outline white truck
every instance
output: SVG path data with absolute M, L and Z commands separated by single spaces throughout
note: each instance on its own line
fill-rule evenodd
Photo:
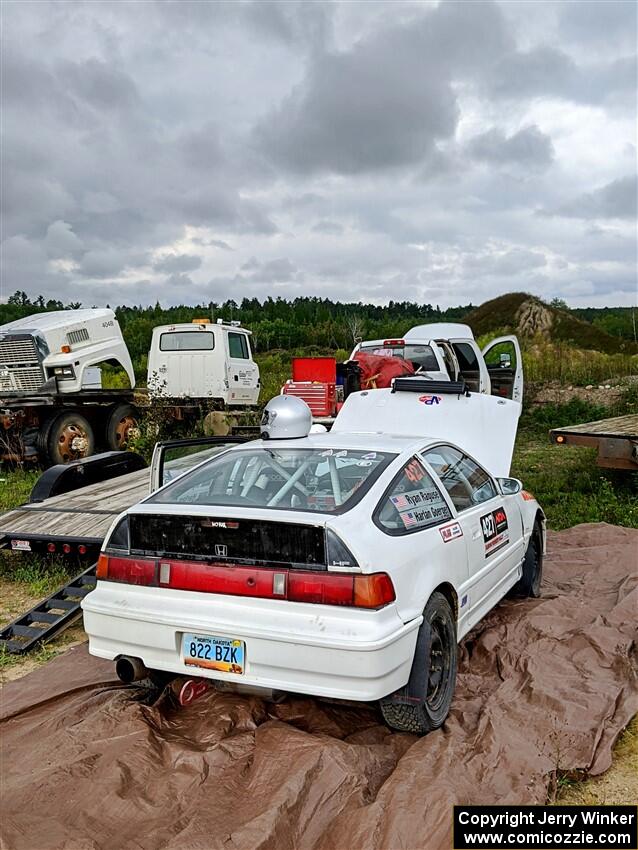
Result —
M 132 428 L 136 428 L 139 412 L 153 404 L 163 404 L 170 415 L 180 420 L 211 411 L 239 410 L 257 404 L 260 387 L 259 368 L 252 358 L 249 331 L 237 323 L 211 322 L 206 319 L 154 328 L 148 363 L 148 390 L 135 390 L 135 378 L 131 359 L 114 312 L 109 309 L 81 309 L 37 314 L 0 326 L 0 459 L 10 461 L 34 461 L 46 465 L 64 463 L 91 455 L 97 449 L 125 449 Z M 100 364 L 120 366 L 127 374 L 131 389 L 117 390 L 102 389 Z
M 453 323 L 436 323 L 412 327 L 401 339 L 384 339 L 363 341 L 356 345 L 351 355 L 352 360 L 358 352 L 386 356 L 396 356 L 411 361 L 417 373 L 433 380 L 455 381 L 463 380 L 472 392 L 505 397 L 522 403 L 523 395 L 523 367 L 520 347 L 516 336 L 497 337 L 481 350 L 475 340 L 469 325 Z

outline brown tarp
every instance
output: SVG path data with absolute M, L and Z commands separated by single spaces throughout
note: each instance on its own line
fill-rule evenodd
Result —
M 6 686 L 2 695 L 2 847 L 14 850 L 157 848 L 296 850 L 375 850 L 395 848 L 451 848 L 452 803 L 544 803 L 553 770 L 600 773 L 610 766 L 612 744 L 638 707 L 636 641 L 638 531 L 597 524 L 550 534 L 542 599 L 502 602 L 462 644 L 455 703 L 444 728 L 424 738 L 389 732 L 372 707 L 350 708 L 297 697 L 275 706 L 256 699 L 210 692 L 186 709 L 176 709 L 166 697 L 151 707 L 133 698 L 139 690 L 117 684 L 110 664 L 90 658 L 84 646 L 76 648 L 22 679 Z

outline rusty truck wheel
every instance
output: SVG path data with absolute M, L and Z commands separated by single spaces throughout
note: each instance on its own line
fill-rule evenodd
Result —
M 111 411 L 108 417 L 105 432 L 105 442 L 108 449 L 115 451 L 127 449 L 130 438 L 137 434 L 139 426 L 136 412 L 132 406 L 128 404 L 121 404 L 115 406 Z
M 41 459 L 48 465 L 63 464 L 89 456 L 95 451 L 95 440 L 93 428 L 87 419 L 79 412 L 71 410 L 67 412 L 63 412 L 51 418 L 45 425 L 40 437 L 40 449 Z

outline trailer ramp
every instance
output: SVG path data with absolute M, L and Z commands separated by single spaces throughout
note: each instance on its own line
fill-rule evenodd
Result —
M 81 603 L 85 596 L 94 589 L 96 581 L 96 565 L 93 564 L 46 599 L 39 603 L 0 631 L 0 653 L 20 654 L 28 652 L 37 644 L 46 642 L 69 626 L 81 616 Z

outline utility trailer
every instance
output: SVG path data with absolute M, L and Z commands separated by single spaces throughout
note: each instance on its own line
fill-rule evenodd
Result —
M 113 310 L 95 309 L 57 311 L 34 315 L 0 326 L 0 461 L 39 463 L 44 466 L 71 462 L 105 450 L 125 449 L 144 412 L 160 407 L 162 418 L 173 421 L 193 421 L 204 418 L 211 433 L 226 434 L 238 421 L 238 414 L 257 405 L 260 388 L 260 372 L 252 357 L 248 330 L 239 326 L 238 322 L 199 320 L 154 328 L 148 359 L 147 389 L 136 389 L 132 363 Z M 127 373 L 130 389 L 103 389 L 101 383 L 101 364 L 115 365 Z
M 124 511 L 147 496 L 160 480 L 167 481 L 189 468 L 247 437 L 213 436 L 158 443 L 149 468 L 142 457 L 132 452 L 108 452 L 48 469 L 38 479 L 27 503 L 0 515 L 0 548 L 18 553 L 59 556 L 84 567 L 81 572 L 50 596 L 0 630 L 0 650 L 21 655 L 71 625 L 81 615 L 80 602 L 95 584 L 95 563 L 105 537 L 115 519 Z
M 638 471 L 638 414 L 630 414 L 624 416 L 609 418 L 567 427 L 552 429 L 549 434 L 553 444 L 585 446 L 598 449 L 597 466 L 604 468 Z

